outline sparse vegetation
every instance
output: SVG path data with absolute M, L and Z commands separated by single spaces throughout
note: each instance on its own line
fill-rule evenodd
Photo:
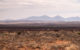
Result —
M 79 36 L 75 33 L 78 31 L 72 31 L 74 32 L 67 30 L 61 30 L 57 31 L 53 30 L 53 31 L 48 30 L 42 31 L 30 31 L 27 30 L 23 31 L 11 31 L 13 32 L 7 31 L 0 31 L 0 50 L 80 50 L 79 47 L 80 49 L 80 42 L 79 44 L 80 41 L 75 40 L 79 38 Z M 78 34 L 80 34 L 79 32 Z M 19 35 L 21 36 L 18 36 Z
M 80 32 L 78 32 L 78 35 L 80 35 Z

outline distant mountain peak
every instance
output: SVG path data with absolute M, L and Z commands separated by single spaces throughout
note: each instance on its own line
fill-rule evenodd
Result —
M 41 15 L 43 16 L 39 16 L 42 17 L 50 17 L 46 15 Z
M 33 16 L 26 19 L 30 20 L 48 20 L 50 17 L 46 15 L 41 15 L 43 16 Z
M 26 21 L 27 20 L 40 20 L 40 21 L 42 20 L 47 21 L 45 20 L 49 21 L 47 20 L 56 21 L 80 21 L 80 17 L 79 16 L 73 17 L 65 18 L 59 15 L 53 16 L 55 17 L 50 17 L 46 15 L 41 15 L 43 16 L 32 16 L 26 19 L 21 19 Z
M 53 18 L 59 18 L 57 19 L 65 18 L 59 15 L 58 15 Z

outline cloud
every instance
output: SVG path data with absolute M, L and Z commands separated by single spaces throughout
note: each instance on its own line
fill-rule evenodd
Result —
M 46 14 L 45 15 L 53 16 L 59 14 L 66 17 L 73 16 L 78 16 L 76 15 L 80 16 L 79 14 L 80 12 L 80 6 L 79 2 L 80 2 L 79 0 L 0 0 L 0 16 L 4 18 L 2 19 L 7 18 L 13 18 L 11 19 L 15 18 L 13 19 L 22 18 L 24 17 L 25 18 L 29 16 L 42 15 Z

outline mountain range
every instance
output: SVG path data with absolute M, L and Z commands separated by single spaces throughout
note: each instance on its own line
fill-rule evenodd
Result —
M 42 15 L 44 16 L 33 16 L 22 20 L 45 20 L 58 21 L 80 21 L 80 17 L 77 16 L 75 17 L 64 18 L 64 17 L 58 15 L 53 17 L 50 17 L 46 15 Z
M 64 17 L 58 15 L 53 17 L 50 17 L 46 15 L 42 15 L 44 16 L 32 16 L 24 19 L 14 20 L 2 20 L 4 21 L 0 20 L 0 24 L 2 22 L 3 24 L 3 22 L 7 23 L 12 22 L 47 22 L 45 21 L 49 22 L 60 21 L 62 22 L 63 21 L 80 21 L 80 17 L 77 16 L 75 17 L 64 18 Z

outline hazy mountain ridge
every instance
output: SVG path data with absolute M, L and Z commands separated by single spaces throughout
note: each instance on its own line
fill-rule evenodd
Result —
M 20 23 L 18 22 L 23 23 L 27 23 L 25 22 L 30 23 L 35 23 L 33 22 L 38 23 L 44 22 L 42 23 L 46 22 L 50 23 L 51 22 L 56 22 L 56 21 L 60 22 L 64 21 L 62 22 L 66 21 L 70 21 L 68 22 L 73 21 L 78 21 L 76 22 L 80 21 L 80 17 L 77 16 L 75 17 L 64 18 L 64 17 L 58 15 L 53 17 L 50 17 L 46 15 L 42 15 L 44 16 L 32 16 L 24 19 L 14 20 L 0 20 L 0 23 Z
M 47 20 L 60 21 L 80 21 L 80 17 L 77 16 L 75 17 L 64 18 L 64 17 L 57 15 L 59 16 L 51 17 L 45 15 L 43 16 L 33 16 L 26 19 L 27 20 Z

